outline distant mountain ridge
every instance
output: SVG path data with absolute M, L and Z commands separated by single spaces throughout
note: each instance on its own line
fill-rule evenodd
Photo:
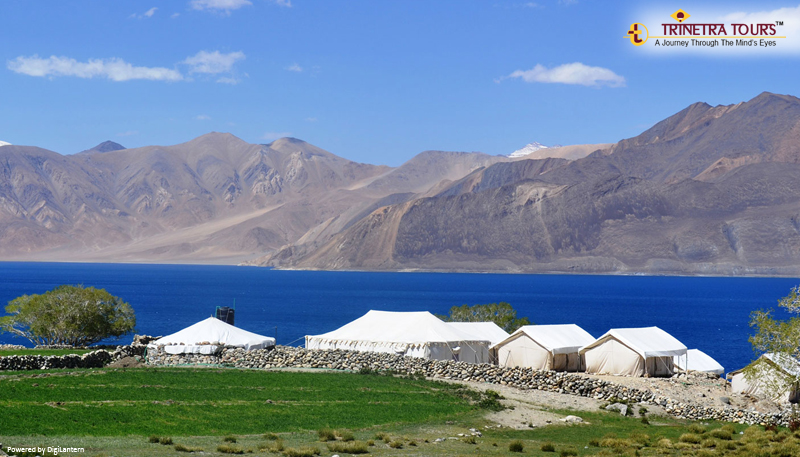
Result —
M 104 153 L 109 152 L 126 149 L 124 146 L 115 142 L 108 140 L 110 141 L 105 141 L 90 149 L 81 152 L 78 154 L 94 153 L 92 152 L 100 153 Z
M 261 263 L 282 267 L 322 269 L 453 270 L 476 271 L 755 275 L 797 275 L 800 270 L 800 175 L 800 100 L 794 97 L 764 93 L 747 102 L 723 107 L 697 103 L 653 126 L 644 133 L 571 161 L 560 159 L 519 160 L 479 169 L 430 196 L 382 207 L 315 249 L 293 245 L 263 259 Z
M 31 146 L 6 145 L 0 148 L 0 259 L 126 262 L 177 262 L 242 263 L 282 268 L 327 269 L 736 275 L 800 275 L 800 105 L 799 98 L 765 92 L 746 102 L 720 107 L 696 102 L 637 136 L 616 143 L 543 148 L 521 158 L 459 152 L 424 151 L 397 168 L 352 162 L 296 138 L 283 138 L 268 144 L 250 144 L 232 135 L 213 132 L 178 145 L 124 149 L 121 145 L 104 143 L 81 154 L 66 156 Z

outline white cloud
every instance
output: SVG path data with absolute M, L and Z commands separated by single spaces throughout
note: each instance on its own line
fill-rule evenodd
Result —
M 117 134 L 118 137 L 125 137 L 130 136 L 137 135 L 140 133 L 137 131 L 125 131 L 127 132 L 122 132 Z
M 281 138 L 290 136 L 293 134 L 290 132 L 267 132 L 262 135 L 261 139 L 269 141 L 273 141 L 278 139 Z
M 128 17 L 138 19 L 149 18 L 153 17 L 153 16 L 158 9 L 158 7 L 154 7 L 141 14 L 137 14 L 135 13 Z
M 285 68 L 285 70 L 295 72 L 302 72 L 303 70 L 303 68 L 299 65 L 297 63 L 293 63 L 293 64 Z
M 114 81 L 125 81 L 139 79 L 169 81 L 178 81 L 184 78 L 178 70 L 159 67 L 145 67 L 135 66 L 119 58 L 103 59 L 90 59 L 86 62 L 80 62 L 72 58 L 52 56 L 48 58 L 41 58 L 36 55 L 29 57 L 20 56 L 7 62 L 7 68 L 17 73 L 33 76 L 42 77 L 71 76 L 82 78 L 104 77 Z
M 203 114 L 199 115 L 198 115 L 194 118 L 197 120 L 210 120 L 211 118 L 210 116 Z
M 773 48 L 767 49 L 767 51 L 781 53 L 792 53 L 796 54 L 800 49 L 800 6 L 795 7 L 786 7 L 768 11 L 744 12 L 735 12 L 724 15 L 719 19 L 725 23 L 752 24 L 775 24 L 775 21 L 782 21 L 784 25 L 776 27 L 777 36 L 786 36 L 786 38 L 776 39 L 778 45 Z M 763 54 L 764 48 L 749 50 L 755 54 Z M 734 49 L 739 50 L 738 46 Z M 725 46 L 720 49 L 726 49 Z
M 235 85 L 239 83 L 240 81 L 239 79 L 232 77 L 221 77 L 216 80 L 217 83 Z
M 193 56 L 186 58 L 182 63 L 190 66 L 189 73 L 216 74 L 230 72 L 237 61 L 245 59 L 245 55 L 242 51 L 225 54 L 215 51 L 213 52 L 201 51 Z
M 180 13 L 174 13 L 169 17 L 173 19 L 180 17 Z
M 549 69 L 539 64 L 529 70 L 517 70 L 510 74 L 507 78 L 520 78 L 526 82 L 573 84 L 575 85 L 594 86 L 624 87 L 626 84 L 625 78 L 606 68 L 588 66 L 578 62 L 553 67 Z
M 568 6 L 573 5 L 578 3 L 578 0 L 558 0 L 558 3 L 562 5 Z
M 242 7 L 252 5 L 252 3 L 248 0 L 192 0 L 190 3 L 191 7 L 196 10 L 208 10 L 230 14 L 230 11 L 238 9 Z
M 291 0 L 274 0 L 274 3 L 279 6 L 284 7 L 292 7 Z

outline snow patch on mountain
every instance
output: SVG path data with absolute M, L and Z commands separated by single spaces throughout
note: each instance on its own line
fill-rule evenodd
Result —
M 517 158 L 526 156 L 536 151 L 543 149 L 547 149 L 548 147 L 537 142 L 533 142 L 528 144 L 522 148 L 515 151 L 508 155 L 509 158 Z
M 0 142 L 0 147 L 10 145 L 12 144 L 7 142 L 1 141 Z

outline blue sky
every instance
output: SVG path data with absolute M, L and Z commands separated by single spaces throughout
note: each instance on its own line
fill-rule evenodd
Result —
M 764 91 L 799 95 L 800 2 L 723 2 L 663 3 L 538 0 L 534 1 L 438 1 L 230 0 L 34 2 L 3 0 L 0 4 L 0 140 L 16 144 L 35 145 L 69 155 L 109 139 L 130 147 L 177 144 L 211 131 L 229 132 L 251 143 L 265 143 L 282 136 L 295 136 L 351 160 L 396 166 L 424 150 L 435 149 L 507 154 L 534 140 L 547 145 L 613 142 L 636 135 L 656 122 L 699 100 L 715 105 L 745 101 Z M 781 52 L 655 52 L 635 47 L 624 36 L 632 22 L 665 21 L 678 7 L 709 19 L 747 13 L 748 17 L 787 18 Z

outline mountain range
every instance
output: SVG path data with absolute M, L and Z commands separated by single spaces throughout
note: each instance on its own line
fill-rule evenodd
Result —
M 612 144 L 583 145 L 541 149 L 519 158 L 457 152 L 425 151 L 397 168 L 349 161 L 297 139 L 283 138 L 266 145 L 249 144 L 227 133 L 210 133 L 183 144 L 129 149 L 108 142 L 78 154 L 64 156 L 37 147 L 9 145 L 0 148 L 0 260 L 26 260 L 242 263 L 287 268 L 332 269 L 748 275 L 797 275 L 800 271 L 800 99 L 765 92 L 747 102 L 725 106 L 696 103 L 662 121 L 637 136 Z

